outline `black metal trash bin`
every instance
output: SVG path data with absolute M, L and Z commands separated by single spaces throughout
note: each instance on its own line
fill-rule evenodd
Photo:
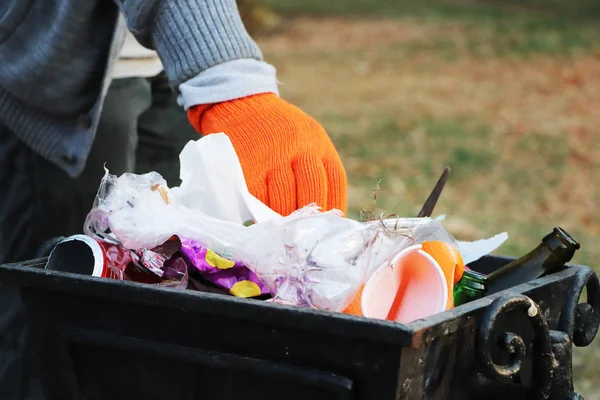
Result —
M 571 265 L 565 270 L 407 325 L 372 320 L 335 313 L 288 307 L 257 301 L 192 291 L 187 291 L 42 270 L 44 259 L 27 263 L 0 266 L 0 281 L 16 282 L 20 287 L 41 368 L 46 395 L 50 399 L 175 399 L 230 400 L 279 399 L 291 400 L 351 399 L 355 400 L 508 398 L 512 400 L 538 398 L 565 399 L 578 398 L 573 389 L 571 372 L 572 344 L 585 347 L 594 339 L 600 320 L 600 287 L 597 276 L 588 267 Z M 473 269 L 488 273 L 513 259 L 488 256 L 473 265 Z M 587 303 L 579 303 L 580 295 L 587 286 Z

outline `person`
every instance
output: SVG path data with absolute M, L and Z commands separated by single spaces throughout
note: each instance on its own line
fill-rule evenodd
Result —
M 116 174 L 125 171 L 141 174 L 153 171 L 159 172 L 165 179 L 169 187 L 178 186 L 181 182 L 179 178 L 179 154 L 187 142 L 198 139 L 199 134 L 189 122 L 185 110 L 178 104 L 176 92 L 171 89 L 161 61 L 156 52 L 140 45 L 133 34 L 127 29 L 119 58 L 112 72 L 112 80 L 105 98 L 97 132 L 97 137 L 106 142 L 111 142 L 111 136 L 129 137 L 131 149 L 127 152 L 126 163 Z M 92 169 L 95 175 L 92 181 L 98 184 L 103 174 L 99 165 L 87 164 L 85 169 Z M 92 193 L 87 192 L 85 204 L 93 204 Z M 132 107 L 121 107 L 125 103 L 136 105 Z M 78 216 L 77 220 L 82 220 L 83 216 Z
M 142 93 L 149 88 L 122 89 L 117 82 L 109 92 L 115 61 L 121 49 L 126 20 L 135 39 L 158 54 L 170 86 L 176 91 L 179 103 L 194 129 L 204 134 L 227 132 L 239 157 L 249 188 L 254 195 L 280 213 L 287 214 L 305 203 L 316 202 L 326 209 L 335 207 L 345 210 L 345 171 L 335 148 L 323 128 L 313 119 L 278 96 L 275 68 L 264 61 L 259 48 L 245 30 L 234 0 L 227 0 L 163 2 L 144 0 L 119 1 L 122 13 L 109 1 L 97 1 L 79 5 L 70 0 L 45 5 L 37 2 L 11 2 L 2 21 L 0 59 L 13 61 L 0 66 L 0 151 L 5 166 L 2 180 L 5 194 L 1 202 L 0 233 L 0 263 L 30 258 L 36 249 L 48 238 L 82 232 L 82 219 L 91 207 L 90 196 L 95 195 L 104 164 L 116 175 L 132 169 L 133 135 L 115 135 L 114 122 L 103 123 L 103 111 L 120 112 L 129 123 L 135 123 L 131 117 L 146 106 L 131 99 L 112 101 L 116 93 Z M 58 13 L 77 17 L 50 19 Z M 156 85 L 164 85 L 158 78 Z
M 347 192 L 346 174 L 338 153 L 323 127 L 314 119 L 279 96 L 275 68 L 264 60 L 261 50 L 245 29 L 234 0 L 55 0 L 5 0 L 0 5 L 0 161 L 3 165 L 0 171 L 3 194 L 0 198 L 0 264 L 28 259 L 44 241 L 50 238 L 82 232 L 83 217 L 90 209 L 89 192 L 94 194 L 98 186 L 97 173 L 105 165 L 115 174 L 131 171 L 135 138 L 129 135 L 110 135 L 110 123 L 101 126 L 101 120 L 112 107 L 132 116 L 145 107 L 124 97 L 118 101 L 110 94 L 118 91 L 118 82 L 109 93 L 116 61 L 119 57 L 126 31 L 130 31 L 141 45 L 156 52 L 164 69 L 164 74 L 191 126 L 202 135 L 224 132 L 228 135 L 239 158 L 250 192 L 277 212 L 286 215 L 306 204 L 315 202 L 325 209 L 336 208 L 346 212 Z M 24 398 L 29 386 L 26 354 L 27 332 L 16 289 L 4 283 L 0 290 L 0 398 Z

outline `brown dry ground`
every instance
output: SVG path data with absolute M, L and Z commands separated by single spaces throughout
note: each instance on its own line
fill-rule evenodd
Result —
M 272 1 L 286 16 L 277 32 L 257 37 L 266 59 L 277 67 L 283 97 L 307 111 L 325 126 L 340 151 L 349 176 L 349 208 L 352 216 L 371 204 L 371 189 L 383 178 L 377 202 L 377 212 L 415 215 L 445 165 L 451 165 L 452 175 L 435 212 L 449 215 L 445 225 L 458 239 L 478 239 L 506 230 L 511 238 L 497 253 L 518 256 L 536 246 L 542 236 L 556 225 L 564 227 L 583 244 L 573 262 L 600 268 L 600 186 L 600 27 L 586 21 L 569 24 L 525 16 L 508 20 L 492 12 L 476 18 L 443 12 L 362 16 L 347 15 L 343 9 L 324 12 L 315 1 L 305 1 L 309 15 L 301 16 L 301 5 Z M 588 399 L 600 399 L 600 339 L 588 349 L 578 350 L 575 359 L 576 388 Z

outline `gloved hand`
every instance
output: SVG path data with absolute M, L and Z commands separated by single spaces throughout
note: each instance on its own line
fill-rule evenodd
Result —
M 188 111 L 188 118 L 194 127 L 203 135 L 222 132 L 228 135 L 239 158 L 250 193 L 277 212 L 285 216 L 309 203 L 316 203 L 325 210 L 336 208 L 346 213 L 347 201 L 347 189 L 346 174 L 339 156 L 332 142 L 321 125 L 298 108 L 286 102 L 274 94 L 265 93 L 214 104 L 193 106 Z

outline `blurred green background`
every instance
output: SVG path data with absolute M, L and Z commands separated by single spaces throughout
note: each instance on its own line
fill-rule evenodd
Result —
M 437 1 L 393 0 L 237 0 L 247 26 L 261 46 L 266 59 L 277 67 L 282 97 L 307 111 L 325 126 L 340 151 L 349 176 L 349 214 L 357 218 L 360 210 L 371 206 L 371 189 L 383 178 L 375 211 L 410 216 L 416 214 L 446 164 L 452 167 L 451 177 L 435 212 L 448 215 L 445 225 L 458 239 L 473 240 L 507 230 L 510 239 L 496 253 L 519 256 L 536 246 L 543 235 L 559 224 L 583 244 L 573 262 L 600 268 L 600 215 L 600 143 L 600 0 L 455 0 Z M 576 388 L 587 400 L 600 399 L 600 337 L 588 348 L 576 350 L 574 365 Z

